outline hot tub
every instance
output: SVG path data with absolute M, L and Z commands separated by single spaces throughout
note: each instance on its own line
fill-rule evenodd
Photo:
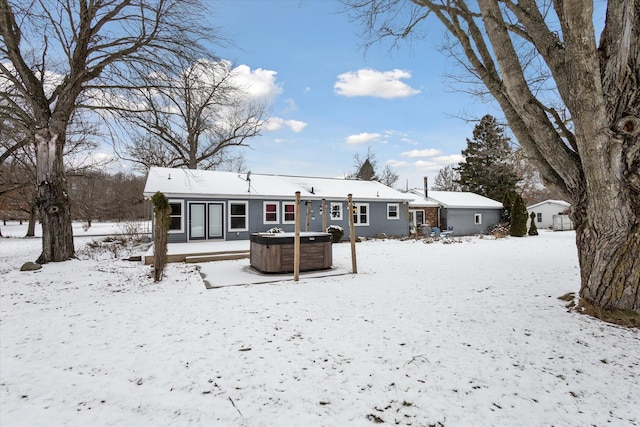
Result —
M 294 233 L 255 233 L 251 235 L 250 252 L 250 265 L 257 270 L 264 273 L 288 273 L 294 271 Z M 330 233 L 310 232 L 300 232 L 300 271 L 309 271 L 330 269 L 332 265 L 332 237 Z

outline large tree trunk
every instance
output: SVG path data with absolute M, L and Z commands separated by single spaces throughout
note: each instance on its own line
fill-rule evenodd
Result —
M 600 234 L 595 228 L 588 225 L 588 220 L 576 226 L 576 236 L 581 276 L 581 283 L 580 296 L 590 302 L 604 309 L 611 310 L 625 310 L 640 312 L 640 225 L 636 224 L 633 228 L 626 230 L 619 230 L 614 234 Z
M 36 204 L 39 212 L 42 225 L 42 253 L 36 262 L 41 263 L 65 261 L 75 256 L 69 200 L 62 156 L 65 136 L 63 132 L 55 132 L 48 129 L 39 132 L 36 136 L 36 170 L 38 186 Z

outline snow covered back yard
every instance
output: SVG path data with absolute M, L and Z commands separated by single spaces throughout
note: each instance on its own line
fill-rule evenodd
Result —
M 357 243 L 358 274 L 243 286 L 207 290 L 195 265 L 170 264 L 164 281 L 156 285 L 149 279 L 149 266 L 113 258 L 112 253 L 92 254 L 83 249 L 92 237 L 76 237 L 77 260 L 48 264 L 36 272 L 19 272 L 21 264 L 38 258 L 41 243 L 39 239 L 0 238 L 0 424 L 4 426 L 369 426 L 383 423 L 387 425 L 438 426 L 627 426 L 640 425 L 640 336 L 637 330 L 621 328 L 568 311 L 559 296 L 579 290 L 579 273 L 573 232 L 542 232 L 536 237 L 498 239 L 470 237 L 459 243 L 383 240 Z M 243 271 L 249 260 L 202 264 L 207 280 L 215 282 L 216 271 Z M 349 244 L 333 245 L 334 266 L 351 270 Z M 24 228 L 1 227 L 3 235 L 23 236 Z

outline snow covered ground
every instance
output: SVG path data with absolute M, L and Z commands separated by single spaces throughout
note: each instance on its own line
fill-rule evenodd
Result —
M 81 250 L 90 237 L 77 237 L 78 260 L 46 265 L 37 272 L 19 272 L 20 265 L 39 256 L 39 239 L 1 238 L 0 245 L 0 424 L 4 426 L 201 426 L 367 426 L 371 425 L 530 426 L 640 425 L 640 334 L 567 311 L 559 296 L 579 289 L 579 273 L 573 232 L 543 232 L 537 237 L 499 239 L 470 237 L 460 243 L 448 244 L 417 241 L 368 241 L 357 244 L 359 274 L 255 285 L 206 289 L 195 265 L 171 264 L 163 281 L 155 285 L 149 277 L 150 267 L 113 258 L 113 254 L 92 255 Z M 249 260 L 210 263 L 202 268 L 215 276 L 216 264 L 225 275 L 241 274 Z M 349 244 L 333 246 L 335 266 L 349 270 L 351 265 Z M 22 235 L 4 226 L 3 235 Z

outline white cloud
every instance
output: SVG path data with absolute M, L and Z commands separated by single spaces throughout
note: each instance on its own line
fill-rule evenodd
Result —
M 458 154 L 453 154 L 451 155 L 434 157 L 432 160 L 444 164 L 445 166 L 451 164 L 455 164 L 466 161 L 465 160 L 465 159 L 462 155 Z
M 415 163 L 415 164 L 418 169 L 422 171 L 429 171 L 433 172 L 438 171 L 445 165 L 443 165 L 437 162 L 420 160 Z
M 371 69 L 361 69 L 355 72 L 349 72 L 338 75 L 338 80 L 334 85 L 334 89 L 337 94 L 349 97 L 364 96 L 378 97 L 387 99 L 408 97 L 420 93 L 420 90 L 413 88 L 400 80 L 412 77 L 408 71 L 396 69 L 383 72 Z
M 259 68 L 252 71 L 248 65 L 240 65 L 232 70 L 234 82 L 240 87 L 251 97 L 257 99 L 271 100 L 283 92 L 282 88 L 276 84 L 276 80 L 277 72 L 272 70 L 267 70 Z
M 440 150 L 436 149 L 423 149 L 421 150 L 416 149 L 404 152 L 403 153 L 402 151 L 401 156 L 411 158 L 421 158 L 438 156 L 441 152 Z
M 378 133 L 369 133 L 365 132 L 356 135 L 352 135 L 347 137 L 345 143 L 352 145 L 358 145 L 373 142 L 381 137 L 382 135 Z
M 293 131 L 297 133 L 301 132 L 307 125 L 307 123 L 301 121 L 295 120 L 286 120 L 282 118 L 276 117 L 271 117 L 264 125 L 264 129 L 268 131 L 274 131 L 282 129 L 284 127 L 288 127 Z
M 435 156 L 431 157 L 427 160 L 419 160 L 415 162 L 416 168 L 424 172 L 436 172 L 445 167 L 451 164 L 456 164 L 464 160 L 463 156 L 456 154 L 451 155 Z
M 411 145 L 418 145 L 418 142 L 414 140 L 407 137 L 403 137 L 405 138 L 401 138 L 401 142 Z
M 391 159 L 387 161 L 386 164 L 387 165 L 392 168 L 401 168 L 406 167 L 410 165 L 408 162 L 400 160 Z

